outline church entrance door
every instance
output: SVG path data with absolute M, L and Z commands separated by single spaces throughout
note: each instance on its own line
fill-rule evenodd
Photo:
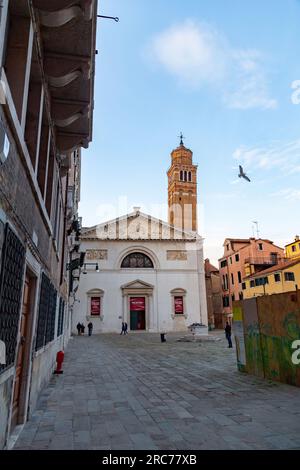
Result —
M 130 297 L 130 330 L 134 331 L 135 330 L 145 330 L 146 326 L 145 318 L 146 312 L 145 301 L 145 297 Z

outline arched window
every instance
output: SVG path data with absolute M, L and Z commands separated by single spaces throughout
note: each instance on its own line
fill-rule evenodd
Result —
M 184 181 L 187 181 L 187 171 L 184 171 Z
M 181 169 L 180 174 L 180 181 L 183 181 L 183 172 Z
M 188 181 L 191 182 L 192 180 L 191 173 L 189 170 L 188 175 Z
M 135 253 L 131 253 L 124 258 L 121 264 L 121 268 L 154 268 L 154 266 L 152 260 L 146 255 L 144 253 L 134 252 Z

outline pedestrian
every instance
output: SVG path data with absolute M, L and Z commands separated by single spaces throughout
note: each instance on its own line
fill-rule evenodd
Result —
M 81 325 L 81 334 L 84 335 L 85 331 L 85 327 L 83 323 Z
M 81 333 L 81 325 L 78 321 L 78 323 L 76 327 L 78 332 L 78 335 L 82 334 Z
M 127 334 L 128 332 L 128 325 L 126 321 L 124 324 L 124 334 Z
M 92 335 L 93 327 L 93 323 L 91 322 L 89 322 L 88 327 L 88 335 L 90 336 Z
M 225 331 L 225 335 L 228 342 L 228 348 L 232 348 L 231 331 L 231 324 L 230 326 L 229 322 L 226 322 Z
M 122 322 L 122 327 L 120 335 L 125 334 L 123 335 L 127 334 L 125 332 L 125 322 Z

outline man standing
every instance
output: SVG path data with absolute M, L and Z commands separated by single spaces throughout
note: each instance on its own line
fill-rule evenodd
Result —
M 228 342 L 228 347 L 231 348 L 232 348 L 231 331 L 231 326 L 228 321 L 227 323 L 226 321 L 225 331 L 225 335 Z
M 89 322 L 88 327 L 88 335 L 90 336 L 92 335 L 93 327 L 93 323 L 91 322 Z

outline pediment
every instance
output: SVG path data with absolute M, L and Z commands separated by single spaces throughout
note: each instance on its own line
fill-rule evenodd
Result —
M 130 282 L 122 286 L 121 285 L 121 289 L 139 289 L 143 290 L 148 289 L 153 289 L 154 287 L 154 286 L 143 281 L 139 280 L 135 280 L 135 281 Z
M 196 241 L 197 235 L 192 232 L 186 232 L 174 227 L 163 221 L 146 214 L 136 211 L 136 212 L 123 216 L 107 222 L 102 223 L 96 226 L 82 229 L 81 239 L 90 240 L 166 240 L 182 239 Z

